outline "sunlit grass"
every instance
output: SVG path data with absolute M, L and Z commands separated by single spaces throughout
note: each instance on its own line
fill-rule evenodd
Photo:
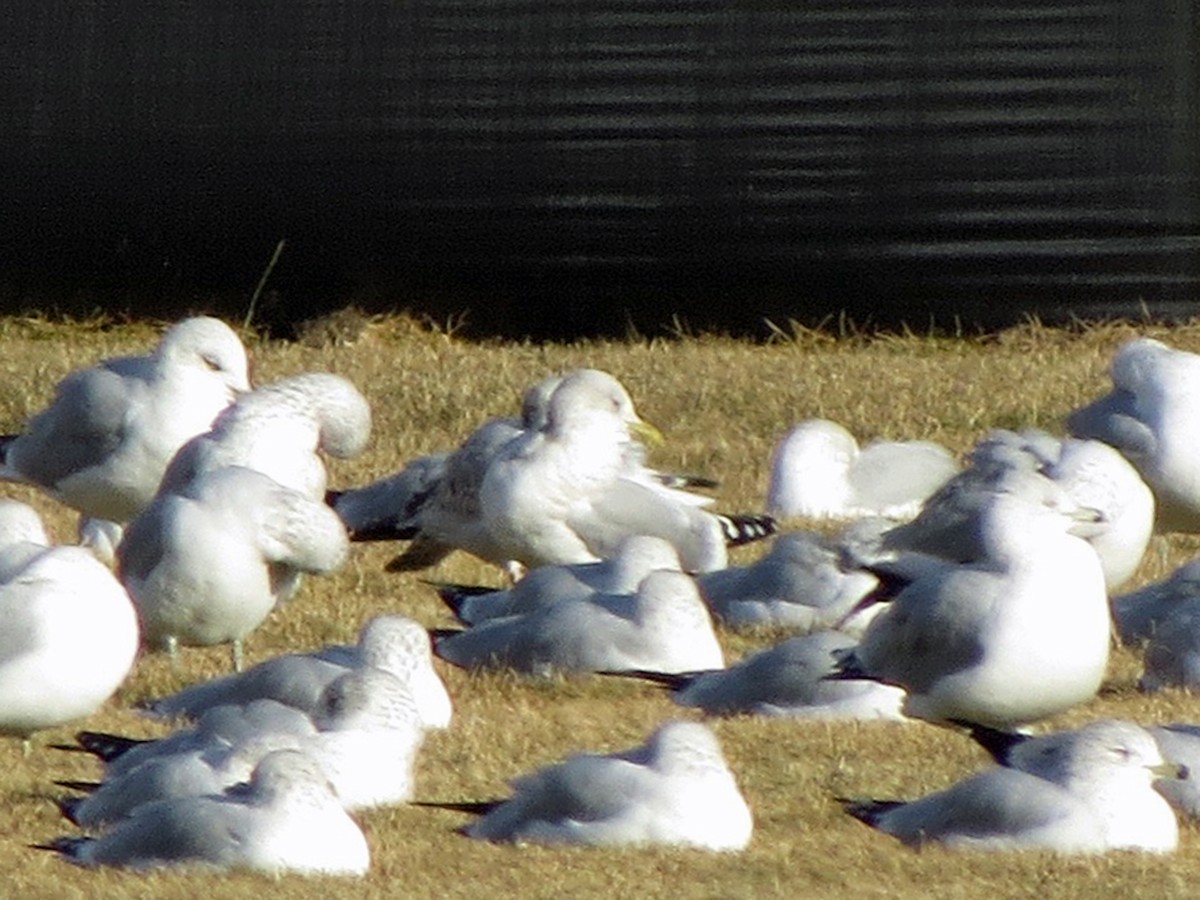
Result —
M 40 734 L 27 760 L 16 741 L 0 742 L 0 865 L 8 874 L 6 896 L 223 897 L 427 896 L 480 897 L 988 896 L 1183 895 L 1200 879 L 1200 836 L 1185 826 L 1181 850 L 1166 859 L 1121 853 L 1097 858 L 910 851 L 841 813 L 836 796 L 908 797 L 939 788 L 986 763 L 983 754 L 955 733 L 924 725 L 831 724 L 733 719 L 714 723 L 756 816 L 756 834 L 748 851 L 732 855 L 663 850 L 570 850 L 482 845 L 457 835 L 461 814 L 405 806 L 361 815 L 373 852 L 372 873 L 363 882 L 188 873 L 137 874 L 80 870 L 27 846 L 73 830 L 54 809 L 55 779 L 94 779 L 99 771 L 87 758 L 47 748 L 72 737 L 74 726 Z M 1104 388 L 1110 352 L 1135 332 L 1156 334 L 1185 349 L 1200 350 L 1200 326 L 1159 329 L 1110 326 L 1050 331 L 1033 323 L 989 338 L 868 337 L 847 328 L 841 338 L 777 322 L 771 341 L 758 345 L 711 336 L 544 345 L 464 342 L 453 333 L 399 317 L 368 321 L 341 338 L 322 328 L 304 343 L 251 340 L 258 381 L 314 369 L 341 373 L 357 383 L 375 409 L 375 436 L 361 459 L 333 464 L 332 485 L 349 486 L 392 471 L 416 455 L 453 446 L 486 416 L 514 412 L 520 390 L 547 373 L 585 365 L 610 370 L 627 384 L 642 414 L 668 434 L 653 460 L 658 466 L 720 477 L 720 509 L 753 511 L 763 505 L 770 449 L 791 424 L 811 415 L 834 418 L 862 438 L 928 438 L 962 452 L 990 426 L 1059 428 L 1066 412 Z M 505 779 L 578 750 L 612 750 L 635 744 L 666 717 L 688 715 L 651 686 L 582 676 L 535 683 L 504 673 L 470 674 L 441 666 L 457 708 L 453 729 L 430 737 L 419 760 L 418 797 L 425 800 L 481 800 L 504 794 Z M 329 578 L 308 580 L 297 598 L 247 641 L 250 661 L 292 649 L 354 639 L 363 620 L 381 611 L 401 611 L 430 626 L 448 625 L 448 615 L 422 578 L 500 583 L 498 572 L 461 555 L 424 574 L 393 576 L 381 571 L 393 550 L 383 546 L 358 546 L 347 568 Z M 1 319 L 0 431 L 14 431 L 51 396 L 54 382 L 72 368 L 118 353 L 142 352 L 158 335 L 153 327 Z M 77 727 L 155 735 L 163 729 L 130 711 L 135 702 L 228 669 L 227 648 L 185 651 L 182 676 L 157 656 L 146 657 L 109 707 Z M 1140 661 L 1124 650 L 1115 655 L 1103 696 L 1051 724 L 1068 725 L 1111 714 L 1146 722 L 1200 721 L 1200 707 L 1183 692 L 1144 698 L 1134 688 Z M 1200 550 L 1196 539 L 1172 538 L 1165 563 L 1150 553 L 1138 583 L 1159 577 Z M 72 538 L 75 517 L 19 485 L 4 493 L 35 502 L 60 540 Z M 772 639 L 773 635 L 721 635 L 731 660 Z M 737 550 L 734 561 L 751 560 L 761 549 Z

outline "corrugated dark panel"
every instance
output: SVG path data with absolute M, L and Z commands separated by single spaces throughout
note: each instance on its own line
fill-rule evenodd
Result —
M 1187 302 L 1200 295 L 1200 97 L 1194 71 L 1200 40 L 1189 2 L 961 3 L 811 3 L 621 0 L 413 0 L 409 2 L 126 2 L 76 0 L 13 10 L 0 38 L 4 154 L 13 177 L 2 198 L 21 232 L 3 244 L 15 268 L 33 274 L 64 259 L 87 273 L 246 284 L 282 234 L 292 242 L 279 277 L 298 285 L 365 272 L 422 288 L 519 294 L 548 309 L 569 290 L 568 327 L 582 328 L 615 298 L 649 296 L 698 320 L 717 313 L 695 306 L 697 289 L 775 298 L 737 308 L 740 316 L 814 313 L 846 304 L 885 320 L 928 308 L 961 312 L 967 303 L 1000 303 L 1002 314 L 1051 303 Z

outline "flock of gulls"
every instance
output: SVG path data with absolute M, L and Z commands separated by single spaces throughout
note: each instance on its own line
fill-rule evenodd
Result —
M 1200 560 L 1159 583 L 1122 594 L 1156 532 L 1200 532 L 1200 357 L 1143 337 L 1121 346 L 1111 364 L 1112 390 L 1068 417 L 1065 436 L 993 430 L 961 460 L 930 442 L 879 442 L 861 449 L 844 427 L 822 419 L 798 423 L 777 445 L 764 516 L 714 513 L 706 479 L 650 469 L 646 451 L 661 438 L 612 375 L 584 368 L 530 386 L 517 417 L 485 421 L 455 449 L 413 460 L 399 472 L 359 488 L 331 491 L 323 457 L 353 458 L 367 446 L 372 412 L 355 385 L 337 375 L 309 372 L 252 388 L 244 345 L 223 322 L 201 316 L 176 323 L 147 356 L 115 359 L 69 374 L 22 434 L 0 438 L 0 478 L 32 484 L 80 513 L 80 546 L 51 546 L 36 512 L 13 499 L 0 505 L 0 731 L 26 741 L 36 732 L 88 717 L 117 692 L 141 653 L 228 643 L 234 672 L 148 703 L 145 712 L 177 725 L 157 741 L 80 731 L 76 748 L 101 760 L 99 782 L 67 782 L 58 806 L 79 832 L 41 845 L 80 865 L 141 868 L 171 865 L 364 875 L 371 853 L 353 811 L 414 801 L 413 769 L 427 731 L 452 727 L 452 701 L 432 664 L 433 655 L 461 668 L 506 668 L 535 677 L 573 671 L 634 678 L 666 687 L 677 705 L 713 716 L 754 715 L 823 719 L 922 720 L 962 731 L 994 756 L 995 765 L 932 795 L 907 801 L 841 798 L 847 813 L 907 844 L 1086 852 L 1175 849 L 1179 816 L 1200 817 L 1200 794 L 1186 770 L 1200 764 L 1200 725 L 1144 726 L 1102 719 L 1074 730 L 1035 734 L 1027 727 L 1093 699 L 1107 670 L 1111 636 L 1145 647 L 1144 690 L 1200 684 Z M 754 818 L 709 726 L 686 717 L 663 723 L 640 745 L 611 755 L 584 753 L 514 779 L 507 799 L 443 804 L 470 817 L 462 833 L 483 840 L 608 845 L 660 843 L 736 852 L 750 843 Z M 436 584 L 462 628 L 430 630 L 397 613 L 364 622 L 358 643 L 287 654 L 244 669 L 241 642 L 313 577 L 336 570 L 362 540 L 406 541 L 388 570 L 417 571 L 461 549 L 505 570 L 510 588 Z M 728 666 L 713 624 L 783 628 L 795 635 Z M 843 522 L 841 533 L 778 531 L 775 517 Z M 730 567 L 726 548 L 753 540 L 774 541 L 754 564 Z

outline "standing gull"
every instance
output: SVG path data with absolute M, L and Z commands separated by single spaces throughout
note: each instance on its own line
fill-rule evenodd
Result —
M 371 418 L 369 404 L 353 384 L 341 376 L 325 373 L 306 373 L 292 376 L 243 395 L 217 418 L 212 427 L 183 445 L 163 475 L 160 493 L 179 492 L 198 476 L 228 466 L 241 466 L 266 474 L 280 484 L 315 500 L 324 500 L 328 474 L 319 452 L 338 458 L 353 458 L 362 452 L 370 436 Z
M 488 468 L 478 494 L 485 526 L 503 550 L 503 555 L 530 567 L 595 561 L 613 554 L 622 539 L 631 534 L 649 534 L 665 538 L 676 547 L 686 571 L 710 571 L 726 565 L 726 540 L 730 531 L 740 532 L 740 519 L 717 516 L 701 508 L 711 499 L 662 485 L 640 462 L 640 454 L 630 434 L 657 436 L 657 431 L 640 420 L 624 387 L 608 373 L 585 369 L 566 376 L 549 398 L 544 426 L 506 443 Z
M 279 601 L 292 595 L 301 572 L 328 573 L 342 565 L 350 549 L 341 521 L 322 501 L 308 498 L 251 469 L 231 465 L 199 476 L 179 493 L 161 494 L 129 527 L 117 554 L 119 575 L 138 608 L 145 646 L 173 651 L 174 647 L 233 643 L 235 667 L 241 668 L 241 641 L 265 619 Z
M 7 501 L 0 505 L 0 533 L 6 542 L 0 549 L 0 565 L 4 579 L 0 584 L 0 733 L 27 738 L 34 732 L 92 714 L 115 692 L 133 667 L 138 644 L 138 625 L 131 599 L 110 571 L 87 551 L 76 547 L 46 547 L 36 514 L 22 504 Z
M 458 548 L 487 561 L 510 568 L 512 563 L 485 523 L 480 504 L 480 490 L 489 467 L 509 441 L 545 426 L 550 397 L 565 377 L 556 375 L 541 380 L 524 393 L 520 418 L 501 417 L 488 420 L 452 452 L 419 457 L 399 472 L 363 487 L 331 493 L 331 502 L 346 523 L 353 540 L 411 540 L 407 550 L 388 564 L 388 571 L 412 571 L 434 565 Z M 715 486 L 710 480 L 662 473 L 643 468 L 644 448 L 632 434 L 624 451 L 628 468 L 640 471 L 664 487 Z M 705 498 L 695 497 L 696 503 L 710 502 Z
M 868 677 L 909 690 L 905 713 L 934 721 L 961 720 L 1002 727 L 1031 722 L 1056 714 L 1096 695 L 1108 662 L 1110 624 L 1104 580 L 1097 556 L 1087 543 L 1067 530 L 1077 521 L 1059 511 L 1014 495 L 998 495 L 982 514 L 978 538 L 986 553 L 980 561 L 964 564 L 928 558 L 864 632 L 858 647 L 842 655 L 843 677 Z

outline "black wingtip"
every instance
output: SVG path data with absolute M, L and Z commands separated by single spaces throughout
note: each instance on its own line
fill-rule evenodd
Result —
M 714 479 L 699 475 L 675 473 L 656 473 L 654 480 L 666 487 L 678 489 L 699 489 L 714 490 L 720 487 L 720 482 Z
M 468 801 L 459 802 L 423 801 L 412 801 L 410 805 L 423 808 L 438 809 L 465 813 L 478 816 L 485 815 L 506 801 L 497 799 L 496 800 L 472 802 Z
M 56 780 L 52 783 L 56 785 L 85 793 L 93 793 L 100 788 L 102 782 L 69 780 Z
M 71 857 L 76 857 L 80 848 L 94 839 L 87 837 L 78 837 L 65 836 L 52 839 L 46 843 L 32 844 L 26 845 L 31 849 L 53 852 Z
M 837 797 L 836 799 L 842 806 L 845 812 L 862 822 L 872 827 L 877 827 L 880 820 L 886 813 L 903 805 L 903 801 Z
M 675 691 L 684 688 L 699 676 L 702 672 L 676 673 L 668 673 L 649 670 L 602 670 L 595 673 L 600 675 L 645 681 Z
M 150 741 L 107 733 L 87 731 L 81 731 L 76 734 L 76 740 L 81 748 L 107 762 L 114 760 L 135 747 Z
M 1030 739 L 1030 735 L 1017 732 L 1007 731 L 980 724 L 952 718 L 948 723 L 966 730 L 971 739 L 987 752 L 999 765 L 1008 765 L 1011 750 Z
M 347 532 L 350 542 L 357 543 L 395 541 L 406 541 L 413 540 L 420 533 L 420 529 L 415 525 L 407 524 L 402 525 L 394 521 L 383 521 L 371 523 L 358 527 L 347 527 Z
M 83 798 L 77 797 L 62 797 L 55 800 L 56 805 L 62 816 L 75 825 L 80 825 L 77 816 L 79 806 L 83 803 Z
M 775 534 L 779 528 L 777 522 L 772 516 L 764 514 L 717 514 L 727 546 L 735 547 L 765 539 Z

